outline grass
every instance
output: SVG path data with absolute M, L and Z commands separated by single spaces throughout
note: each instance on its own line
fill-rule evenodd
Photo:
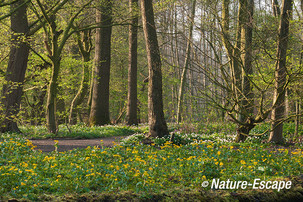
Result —
M 135 198 L 139 200 L 155 199 L 167 200 L 171 197 L 176 197 L 181 200 L 195 199 L 199 201 L 208 197 L 234 199 L 232 193 L 242 193 L 243 190 L 232 190 L 232 192 L 210 191 L 210 187 L 204 188 L 200 185 L 204 180 L 209 182 L 213 179 L 243 181 L 251 182 L 257 178 L 264 180 L 279 180 L 302 175 L 303 167 L 303 149 L 302 144 L 287 148 L 274 146 L 269 144 L 262 144 L 252 141 L 242 144 L 236 144 L 231 141 L 230 134 L 219 131 L 209 134 L 201 134 L 178 132 L 175 128 L 175 138 L 173 142 L 168 141 L 169 137 L 153 139 L 152 145 L 140 144 L 145 135 L 135 134 L 126 139 L 122 143 L 111 148 L 91 147 L 64 152 L 41 153 L 34 150 L 31 142 L 20 135 L 12 134 L 2 134 L 0 140 L 0 201 L 13 198 L 31 200 L 60 200 L 64 197 L 78 199 L 82 197 L 95 196 L 99 199 L 128 200 Z M 128 128 L 109 126 L 92 129 L 83 127 L 81 132 L 81 127 L 77 126 L 71 130 L 85 133 L 99 134 L 113 130 L 118 132 L 113 134 L 120 134 L 133 129 L 133 127 Z M 41 128 L 37 132 L 27 129 L 28 134 L 44 134 Z M 303 179 L 299 184 L 299 195 L 302 191 Z M 282 193 L 274 192 L 270 196 L 277 196 Z M 67 133 L 62 130 L 62 134 Z
M 135 133 L 144 133 L 149 129 L 145 126 L 138 126 L 140 127 L 132 126 L 111 125 L 105 126 L 101 126 L 87 127 L 83 124 L 79 124 L 70 126 L 62 125 L 59 126 L 59 130 L 57 134 L 53 134 L 48 132 L 45 126 L 21 126 L 20 128 L 23 134 L 27 137 L 33 139 L 39 139 L 58 138 L 62 138 L 83 139 L 87 139 L 107 137 L 118 136 L 126 136 L 131 135 Z

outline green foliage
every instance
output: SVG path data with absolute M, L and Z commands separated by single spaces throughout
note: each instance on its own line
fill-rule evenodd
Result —
M 201 183 L 206 180 L 210 181 L 214 178 L 251 181 L 256 178 L 267 180 L 280 179 L 290 175 L 296 176 L 302 173 L 302 164 L 303 160 L 302 149 L 284 148 L 274 148 L 269 145 L 250 144 L 238 145 L 231 145 L 218 142 L 204 141 L 195 142 L 185 145 L 177 145 L 167 141 L 159 147 L 155 145 L 145 145 L 139 144 L 130 146 L 122 145 L 117 145 L 111 148 L 104 148 L 100 149 L 96 147 L 60 153 L 55 152 L 49 153 L 41 153 L 34 150 L 30 141 L 10 135 L 6 135 L 0 139 L 0 195 L 9 198 L 22 198 L 32 200 L 42 199 L 45 195 L 61 196 L 70 193 L 77 194 L 93 192 L 114 194 L 118 192 L 129 191 L 145 196 L 165 190 L 169 190 L 178 187 L 182 190 L 187 189 L 201 189 Z

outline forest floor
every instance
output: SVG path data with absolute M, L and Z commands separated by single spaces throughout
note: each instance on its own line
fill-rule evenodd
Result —
M 50 152 L 55 150 L 55 140 L 58 140 L 58 144 L 57 149 L 58 152 L 62 152 L 78 148 L 86 148 L 89 146 L 94 147 L 92 146 L 97 146 L 101 147 L 101 143 L 102 141 L 104 147 L 110 147 L 117 143 L 119 143 L 119 141 L 128 136 L 117 136 L 115 137 L 107 137 L 91 139 L 66 139 L 62 138 L 58 139 L 51 139 L 35 140 L 31 140 L 31 141 L 35 147 L 36 150 L 40 150 L 43 152 Z
M 162 138 L 153 138 L 151 143 L 143 141 L 148 128 L 147 126 L 134 127 L 118 126 L 88 127 L 79 124 L 71 127 L 61 126 L 59 132 L 55 135 L 47 132 L 45 127 L 36 127 L 26 126 L 22 128 L 23 134 L 3 134 L 0 138 L 0 177 L 0 201 L 144 201 L 186 201 L 303 201 L 303 143 L 289 141 L 295 124 L 285 124 L 285 134 L 290 134 L 286 139 L 288 144 L 282 146 L 266 143 L 267 136 L 263 137 L 257 136 L 249 139 L 244 143 L 234 143 L 232 138 L 236 127 L 228 123 L 224 124 L 216 124 L 171 126 L 170 131 L 175 134 L 173 139 L 169 136 Z M 257 179 L 268 181 L 286 182 L 291 181 L 291 189 L 286 188 L 278 190 L 274 186 L 267 190 L 263 188 L 231 189 L 219 188 L 212 185 L 214 179 L 223 182 L 227 179 L 231 179 L 235 182 L 251 182 Z M 257 125 L 252 134 L 260 134 L 269 129 L 269 124 Z M 303 136 L 302 130 L 299 136 Z M 206 182 L 207 186 L 202 185 Z

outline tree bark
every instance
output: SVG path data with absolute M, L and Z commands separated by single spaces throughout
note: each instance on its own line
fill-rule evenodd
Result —
M 230 77 L 231 85 L 231 94 L 228 96 L 233 97 L 233 101 L 234 99 L 236 103 L 236 109 L 238 117 L 239 117 L 239 111 L 240 97 L 242 93 L 241 90 L 242 89 L 241 84 L 241 63 L 240 65 L 241 57 L 240 49 L 241 47 L 241 33 L 242 29 L 241 28 L 243 25 L 242 20 L 243 22 L 243 12 L 242 5 L 241 1 L 239 4 L 238 15 L 238 21 L 236 35 L 236 40 L 235 45 L 232 44 L 231 39 L 229 24 L 229 10 L 230 0 L 223 0 L 222 5 L 222 40 L 229 59 L 230 72 L 231 78 Z
M 190 20 L 189 35 L 187 40 L 186 55 L 183 69 L 181 77 L 181 79 L 178 96 L 177 115 L 177 122 L 178 124 L 181 120 L 182 105 L 184 89 L 186 81 L 187 71 L 189 64 L 190 61 L 191 47 L 193 31 L 194 20 L 195 16 L 196 0 L 192 0 L 192 5 Z
M 253 0 L 241 0 L 240 2 L 242 11 L 242 15 L 240 19 L 242 20 L 241 27 L 241 49 L 243 66 L 242 71 L 242 92 L 240 110 L 240 122 L 247 122 L 249 117 L 253 116 L 254 107 L 254 103 L 253 98 L 254 97 L 250 80 L 251 75 L 253 74 L 252 63 L 252 45 L 253 23 L 253 14 L 254 4 Z M 241 142 L 245 141 L 250 130 L 243 130 L 248 133 L 238 133 L 236 138 L 236 142 Z M 244 126 L 239 126 L 242 127 Z
M 58 132 L 56 116 L 56 101 L 58 90 L 58 80 L 60 69 L 61 56 L 61 52 L 59 49 L 59 38 L 62 32 L 63 31 L 57 31 L 56 16 L 54 15 L 49 17 L 50 37 L 49 39 L 45 41 L 46 50 L 48 50 L 48 56 L 51 60 L 52 68 L 51 66 L 52 71 L 47 93 L 46 114 L 46 125 L 49 132 L 52 133 L 56 134 Z
M 295 103 L 296 112 L 294 113 L 296 113 L 295 122 L 295 132 L 294 136 L 295 138 L 298 137 L 299 133 L 300 119 L 300 102 L 298 98 Z
M 83 101 L 88 91 L 89 87 L 89 66 L 88 62 L 90 61 L 91 43 L 91 41 L 90 30 L 86 30 L 82 32 L 82 39 L 80 40 L 79 38 L 78 43 L 78 44 L 81 54 L 83 62 L 82 80 L 81 81 L 80 87 L 76 95 L 71 104 L 70 111 L 69 120 L 69 124 L 75 124 L 76 122 L 77 116 L 80 112 L 78 108 L 78 107 Z
M 272 0 L 272 3 L 273 13 L 275 17 L 279 17 L 281 14 L 280 6 L 279 5 L 278 0 Z
M 274 108 L 272 112 L 272 122 L 270 136 L 268 141 L 280 144 L 284 144 L 283 131 L 283 121 L 285 114 L 285 101 L 286 79 L 287 70 L 286 67 L 286 55 L 288 43 L 289 33 L 289 27 L 292 9 L 293 0 L 283 0 L 282 16 L 281 17 L 279 31 L 279 35 L 277 53 L 277 59 L 275 73 L 275 85 L 273 103 L 274 101 Z
M 52 64 L 52 71 L 50 83 L 49 83 L 47 100 L 46 109 L 46 119 L 48 131 L 55 134 L 59 131 L 57 130 L 56 111 L 56 101 L 58 89 L 58 80 L 60 68 L 60 63 L 61 59 L 56 49 L 56 51 L 53 52 L 57 54 L 53 55 Z M 53 46 L 56 46 L 57 42 L 56 41 L 54 44 L 53 42 Z M 55 41 L 59 40 L 55 39 Z
M 58 132 L 56 117 L 56 101 L 58 89 L 58 80 L 60 69 L 61 55 L 65 44 L 72 33 L 69 31 L 72 29 L 74 21 L 84 8 L 90 4 L 92 0 L 89 0 L 86 4 L 81 7 L 70 19 L 66 26 L 65 25 L 64 30 L 60 30 L 58 31 L 56 23 L 56 14 L 48 15 L 44 7 L 40 1 L 37 2 L 43 14 L 44 19 L 47 24 L 43 24 L 45 32 L 48 30 L 47 26 L 49 26 L 49 30 L 48 35 L 49 36 L 45 42 L 46 48 L 48 52 L 48 56 L 51 60 L 52 64 L 52 71 L 48 89 L 48 94 L 46 108 L 46 119 L 48 131 L 55 134 Z M 60 7 L 67 3 L 67 0 L 63 0 L 58 6 Z M 62 37 L 59 36 L 62 34 Z
M 131 15 L 132 15 L 131 24 L 129 27 L 129 57 L 128 78 L 128 97 L 127 112 L 126 117 L 127 121 L 127 125 L 138 125 L 137 112 L 137 33 L 138 27 L 137 29 L 138 23 L 138 0 L 129 0 L 129 7 Z
M 153 137 L 162 137 L 169 134 L 166 122 L 164 116 L 163 108 L 162 87 L 162 82 L 161 61 L 160 54 L 157 37 L 156 29 L 154 19 L 153 5 L 151 0 L 142 0 L 141 3 L 142 20 L 146 46 L 149 74 L 148 97 L 148 112 L 149 128 L 149 132 L 148 136 Z
M 89 122 L 90 126 L 97 125 L 104 125 L 110 123 L 109 106 L 109 92 L 110 72 L 111 54 L 111 50 L 112 14 L 112 4 L 111 0 L 105 0 L 102 4 L 96 11 L 96 21 L 102 28 L 96 28 L 95 62 L 95 66 L 93 86 L 93 90 L 91 108 Z
M 29 30 L 28 24 L 27 13 L 27 5 L 24 0 L 20 0 L 10 5 L 12 11 L 18 8 L 11 16 L 11 25 L 12 35 L 10 52 L 8 65 L 5 77 L 5 82 L 3 86 L 0 106 L 0 110 L 3 116 L 3 120 L 0 119 L 0 132 L 20 132 L 17 125 L 16 118 L 20 108 L 20 106 L 23 88 L 23 84 L 27 67 L 28 58 L 29 54 L 29 48 L 27 44 L 27 34 Z

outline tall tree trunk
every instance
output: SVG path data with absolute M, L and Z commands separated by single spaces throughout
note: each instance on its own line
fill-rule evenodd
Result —
M 55 134 L 58 132 L 57 126 L 56 115 L 56 101 L 58 90 L 58 80 L 60 68 L 60 60 L 61 60 L 60 56 L 53 56 L 52 63 L 52 71 L 51 78 L 48 89 L 47 103 L 46 106 L 46 119 L 48 131 Z
M 242 15 L 240 19 L 242 20 L 241 33 L 241 49 L 243 65 L 242 72 L 242 93 L 243 95 L 241 100 L 240 117 L 240 122 L 246 123 L 249 117 L 253 116 L 254 107 L 253 94 L 250 79 L 253 73 L 252 64 L 252 45 L 253 23 L 253 14 L 254 4 L 253 0 L 241 0 L 240 2 L 242 11 Z M 245 140 L 248 134 L 250 130 L 243 130 L 248 132 L 248 133 L 244 133 L 239 128 L 238 133 L 236 138 L 236 142 L 246 141 Z
M 238 21 L 236 35 L 236 41 L 235 45 L 232 44 L 231 39 L 229 24 L 229 10 L 230 0 L 223 0 L 222 5 L 222 35 L 223 43 L 229 59 L 230 61 L 230 65 L 229 63 L 230 68 L 231 82 L 231 92 L 232 94 L 228 96 L 232 96 L 236 103 L 236 109 L 238 117 L 239 117 L 239 103 L 240 97 L 242 93 L 241 92 L 242 87 L 241 86 L 241 63 L 240 65 L 241 57 L 240 49 L 241 43 L 241 33 L 242 29 L 241 28 L 243 24 L 242 21 L 243 21 L 242 16 L 243 18 L 243 11 L 241 2 L 239 2 L 238 17 Z
M 156 29 L 154 19 L 153 4 L 151 0 L 141 0 L 141 7 L 143 27 L 145 37 L 147 56 L 149 72 L 148 100 L 148 110 L 149 128 L 149 132 L 148 136 L 153 137 L 162 137 L 169 134 L 166 122 L 164 116 L 163 108 L 162 87 L 162 82 L 161 61 L 160 54 L 157 37 Z
M 295 122 L 295 132 L 294 136 L 297 137 L 298 137 L 299 133 L 299 127 L 301 122 L 300 117 L 301 117 L 300 112 L 301 111 L 300 108 L 300 104 L 301 102 L 299 96 L 297 99 L 296 97 L 295 104 L 295 115 L 296 113 Z M 301 45 L 300 62 L 300 66 L 302 65 L 303 61 L 303 45 Z M 303 11 L 303 0 L 300 1 L 300 7 L 302 13 Z M 297 91 L 297 88 L 295 88 L 295 91 Z
M 274 142 L 280 144 L 284 143 L 283 132 L 283 120 L 285 113 L 285 101 L 286 79 L 286 55 L 288 43 L 289 31 L 289 25 L 291 16 L 293 0 L 283 0 L 282 16 L 281 17 L 279 31 L 279 35 L 277 53 L 277 59 L 275 73 L 275 85 L 273 103 L 274 101 L 274 108 L 272 112 L 272 122 L 270 136 L 268 142 Z
M 52 72 L 48 90 L 48 94 L 46 108 L 46 119 L 48 131 L 52 133 L 57 133 L 58 129 L 57 127 L 56 114 L 56 101 L 58 89 L 58 79 L 60 71 L 61 54 L 63 50 L 65 44 L 72 33 L 69 31 L 72 29 L 74 21 L 84 8 L 90 4 L 92 0 L 90 0 L 84 5 L 72 16 L 64 29 L 58 31 L 56 23 L 56 14 L 53 13 L 52 15 L 48 16 L 46 10 L 39 0 L 37 3 L 44 15 L 43 16 L 47 24 L 42 23 L 42 26 L 44 26 L 44 31 L 49 29 L 45 26 L 49 26 L 50 30 L 48 34 L 47 40 L 45 42 L 46 48 L 49 54 L 48 55 L 52 62 Z M 59 7 L 63 6 L 68 0 L 62 0 L 58 6 Z M 62 34 L 62 37 L 59 36 Z
M 189 35 L 187 40 L 186 55 L 183 70 L 182 72 L 180 85 L 179 90 L 178 98 L 177 113 L 177 122 L 178 124 L 181 120 L 182 105 L 184 90 L 185 85 L 186 81 L 187 71 L 189 65 L 190 59 L 192 38 L 193 32 L 194 18 L 195 16 L 196 0 L 192 0 L 192 7 L 190 19 Z
M 81 54 L 83 62 L 82 80 L 81 81 L 80 87 L 76 95 L 71 104 L 70 111 L 69 120 L 69 124 L 74 124 L 76 121 L 77 116 L 80 112 L 78 108 L 78 107 L 83 101 L 88 91 L 89 87 L 89 69 L 90 65 L 87 63 L 90 61 L 91 43 L 91 39 L 90 32 L 91 31 L 87 30 L 82 32 L 82 40 L 78 39 L 78 44 Z
M 96 22 L 102 27 L 96 29 L 95 62 L 95 66 L 93 86 L 93 90 L 91 108 L 89 122 L 90 126 L 97 125 L 104 125 L 110 123 L 109 106 L 109 91 L 110 73 L 111 55 L 111 51 L 112 15 L 112 0 L 106 0 L 102 1 L 102 5 L 96 10 Z
M 132 15 L 131 24 L 129 27 L 129 57 L 128 78 L 128 97 L 127 112 L 126 117 L 128 126 L 129 125 L 138 125 L 137 112 L 137 40 L 138 12 L 138 0 L 129 0 L 129 7 L 131 15 Z
M 47 41 L 45 43 L 47 51 L 48 50 L 52 65 L 52 69 L 51 78 L 49 83 L 47 100 L 46 109 L 46 121 L 47 127 L 49 132 L 56 134 L 58 131 L 57 127 L 56 112 L 56 101 L 58 90 L 58 80 L 60 69 L 61 56 L 61 52 L 58 47 L 59 41 L 59 37 L 61 33 L 61 31 L 57 31 L 57 26 L 55 20 L 56 16 L 51 16 L 51 21 L 49 25 L 50 25 L 51 31 L 50 30 L 51 40 L 50 38 L 51 47 L 49 47 L 49 45 Z
M 4 117 L 0 119 L 0 132 L 6 132 L 10 131 L 13 132 L 20 132 L 15 119 L 19 111 L 20 107 L 21 100 L 24 80 L 27 67 L 28 58 L 29 54 L 29 48 L 27 44 L 26 34 L 29 31 L 27 15 L 27 5 L 25 0 L 19 0 L 12 4 L 11 5 L 11 10 L 18 8 L 11 16 L 11 28 L 12 32 L 11 45 L 8 65 L 5 77 L 5 82 L 3 86 L 0 107 L 1 112 Z
M 298 98 L 295 103 L 296 112 L 295 123 L 295 132 L 294 136 L 295 138 L 298 137 L 299 132 L 300 120 L 300 102 Z
M 281 14 L 280 6 L 279 5 L 278 0 L 272 0 L 272 3 L 273 13 L 275 17 L 279 17 Z

